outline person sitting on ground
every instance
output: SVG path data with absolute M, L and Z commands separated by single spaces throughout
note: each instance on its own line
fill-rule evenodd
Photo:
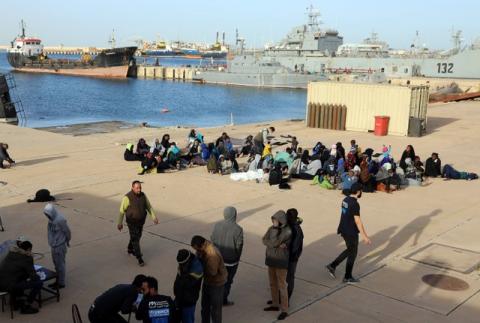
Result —
M 152 143 L 152 144 L 150 147 L 150 152 L 154 154 L 154 156 L 158 156 L 158 155 L 162 156 L 164 154 L 165 150 L 165 148 L 161 144 L 158 138 L 156 138 Z
M 202 322 L 222 322 L 222 311 L 224 291 L 224 286 L 227 281 L 228 274 L 222 257 L 217 248 L 211 242 L 200 236 L 194 236 L 191 241 L 191 245 L 195 250 L 204 268 L 204 281 L 202 289 L 202 298 L 201 302 L 202 308 L 201 312 Z
M 262 155 L 262 169 L 270 169 L 273 164 L 273 159 L 272 148 L 270 142 L 268 142 L 265 146 Z
M 32 304 L 37 298 L 43 286 L 42 282 L 36 272 L 34 267 L 34 263 L 32 255 L 32 245 L 30 241 L 19 241 L 18 243 L 11 246 L 10 250 L 0 266 L 0 291 L 8 291 L 12 300 L 11 302 L 14 308 L 20 308 L 22 314 L 33 314 L 38 313 L 38 309 L 33 307 Z M 24 290 L 30 290 L 25 303 L 23 303 L 18 299 L 24 295 Z
M 224 219 L 216 224 L 211 235 L 211 240 L 214 245 L 219 251 L 223 258 L 228 275 L 227 277 L 227 281 L 224 288 L 223 305 L 226 306 L 231 306 L 235 304 L 229 300 L 229 296 L 232 284 L 238 268 L 243 249 L 243 228 L 237 224 L 237 210 L 233 207 L 228 207 L 224 209 L 223 215 Z
M 299 143 L 297 139 L 297 137 L 293 136 L 292 139 L 291 143 L 291 147 L 290 147 L 293 152 L 297 152 L 297 150 Z
M 241 149 L 240 155 L 243 157 L 248 156 L 249 156 L 253 149 L 253 137 L 254 136 L 250 135 L 245 139 L 245 141 Z
M 416 157 L 414 149 L 412 145 L 407 145 L 407 146 L 403 153 L 402 154 L 399 165 L 404 171 L 406 173 L 407 166 L 405 160 L 409 157 L 411 161 L 415 161 L 415 155 Z
M 266 247 L 266 258 L 265 263 L 268 268 L 268 272 L 270 283 L 272 304 L 264 309 L 264 311 L 277 311 L 281 310 L 281 314 L 278 316 L 278 320 L 284 320 L 288 315 L 288 310 L 289 304 L 288 299 L 287 276 L 292 232 L 287 223 L 286 213 L 283 211 L 278 211 L 271 217 L 272 225 L 265 234 L 262 239 L 263 243 Z
M 208 173 L 213 174 L 219 173 L 219 164 L 217 159 L 215 155 L 213 154 L 211 154 L 208 160 L 206 165 Z
M 336 145 L 337 156 L 337 160 L 339 158 L 346 158 L 346 153 L 345 149 L 340 141 Z
M 134 281 L 130 284 L 118 284 L 97 297 L 91 306 L 88 315 L 89 319 L 91 323 L 100 323 L 113 322 L 117 323 L 128 322 L 118 313 L 129 314 L 136 311 L 136 307 L 135 304 L 140 293 L 141 294 L 145 294 L 148 288 L 147 279 L 145 275 L 140 274 L 135 277 Z
M 382 153 L 378 158 L 380 165 L 382 166 L 386 163 L 388 163 L 393 164 L 394 162 L 393 158 L 391 155 L 392 149 L 390 145 L 388 147 L 384 145 L 383 145 L 382 149 Z
M 137 174 L 139 175 L 143 175 L 148 172 L 149 172 L 157 167 L 158 163 L 158 161 L 157 157 L 155 157 L 153 153 L 149 152 L 146 155 L 144 160 L 142 160 L 141 165 L 141 171 Z
M 425 173 L 424 165 L 419 156 L 415 156 L 414 162 L 414 166 L 416 170 L 417 173 L 417 177 L 421 178 L 423 182 L 424 171 Z
M 247 162 L 246 172 L 247 171 L 252 171 L 257 172 L 261 165 L 261 155 L 259 154 L 254 154 L 252 153 L 249 158 Z
M 348 154 L 347 154 L 344 166 L 345 171 L 348 171 L 353 169 L 357 164 L 357 152 L 356 148 L 352 147 Z
M 274 127 L 270 127 L 262 130 L 254 137 L 254 141 L 255 153 L 262 154 L 263 151 L 265 147 L 265 145 L 269 140 L 269 134 L 271 134 L 275 132 L 275 128 Z
M 344 172 L 341 176 L 342 184 L 341 188 L 343 189 L 341 190 L 349 190 L 352 186 L 353 184 L 358 182 L 358 177 L 357 177 L 352 169 L 347 172 Z
M 162 157 L 166 157 L 167 152 L 171 145 L 170 142 L 170 135 L 168 134 L 164 134 L 161 141 L 161 145 L 162 145 L 164 149 L 164 153 Z
M 141 161 L 143 157 L 137 154 L 133 151 L 134 147 L 135 146 L 131 143 L 126 144 L 126 148 L 124 154 L 124 160 L 127 161 Z
M 228 158 L 231 164 L 231 173 L 238 173 L 240 170 L 239 165 L 236 159 L 237 153 L 233 150 L 229 152 Z
M 223 139 L 222 139 L 218 141 L 218 145 L 216 146 L 216 150 L 217 150 L 219 155 L 227 155 L 228 152 L 226 148 L 225 143 Z
M 322 168 L 322 164 L 320 160 L 321 159 L 315 158 L 306 165 L 302 163 L 300 170 L 298 174 L 292 174 L 292 178 L 295 178 L 307 180 L 312 180 L 315 176 L 319 175 L 319 173 Z
M 150 152 L 150 146 L 148 146 L 145 140 L 146 139 L 140 138 L 137 144 L 136 150 L 136 154 L 142 158 L 146 157 L 146 154 Z
M 224 140 L 224 145 L 227 152 L 227 154 L 231 152 L 234 152 L 233 142 L 232 144 L 230 137 L 229 137 Z
M 187 138 L 187 148 L 190 148 L 197 139 L 198 141 L 197 134 L 197 133 L 195 129 L 192 129 L 189 134 Z
M 223 132 L 221 136 L 218 138 L 217 139 L 215 143 L 215 146 L 218 147 L 220 142 L 225 142 L 226 139 L 230 137 L 229 136 L 226 132 Z
M 10 167 L 15 164 L 15 162 L 10 156 L 8 152 L 9 146 L 8 144 L 4 143 L 0 143 L 0 168 L 5 168 Z M 9 163 L 8 166 L 6 166 L 4 165 L 4 161 L 5 161 Z
M 182 158 L 186 160 L 189 165 L 190 166 L 197 165 L 202 166 L 206 165 L 206 161 L 203 160 L 202 155 L 202 151 L 200 147 L 200 142 L 198 139 L 194 139 L 196 140 L 192 143 L 187 155 L 183 156 Z
M 232 171 L 232 164 L 230 160 L 226 159 L 224 155 L 220 155 L 219 159 L 218 160 L 218 166 L 219 174 L 222 175 L 227 175 L 231 173 Z
M 350 142 L 351 146 L 350 151 L 354 151 L 358 159 L 358 157 L 359 157 L 361 153 L 361 149 L 360 148 L 356 142 L 355 138 L 354 140 L 353 138 Z
M 361 168 L 359 180 L 363 187 L 363 192 L 367 193 L 371 193 L 375 192 L 376 188 L 376 183 L 375 176 L 373 175 L 369 172 L 368 163 L 368 157 L 364 156 L 360 164 L 360 170 Z
M 278 152 L 275 154 L 274 161 L 275 164 L 280 163 L 286 164 L 289 167 L 291 167 L 293 163 L 294 160 L 292 156 L 292 149 L 289 147 L 287 147 L 285 151 L 281 152 Z
M 170 296 L 162 295 L 158 293 L 158 281 L 153 277 L 146 277 L 146 290 L 144 296 L 139 305 L 135 315 L 137 320 L 143 321 L 143 323 L 173 323 L 177 321 L 175 304 Z
M 441 159 L 440 161 L 438 153 L 432 153 L 431 157 L 426 160 L 425 169 L 424 175 L 427 177 L 432 177 L 436 178 L 442 175 Z
M 202 264 L 198 258 L 188 250 L 184 249 L 178 250 L 177 257 L 178 268 L 174 286 L 175 304 L 181 318 L 181 322 L 186 323 L 193 323 L 195 320 L 195 312 L 197 301 L 198 301 L 204 273 Z
M 379 191 L 383 191 L 389 193 L 395 190 L 400 190 L 400 180 L 398 176 L 395 172 L 391 163 L 386 163 L 380 167 L 376 175 L 377 189 Z M 380 188 L 378 184 L 382 184 Z
M 200 146 L 201 156 L 202 160 L 206 163 L 210 157 L 210 150 L 208 148 L 207 144 L 203 143 L 202 142 Z
M 321 159 L 321 155 L 322 157 L 324 151 L 326 148 L 321 142 L 317 142 L 312 151 L 312 155 L 315 156 L 319 156 Z
M 170 143 L 170 147 L 167 151 L 167 162 L 174 167 L 177 167 L 175 168 L 180 169 L 182 165 L 181 166 L 180 154 L 181 156 L 181 151 L 177 146 L 175 142 Z
M 444 166 L 442 176 L 444 178 L 447 180 L 453 179 L 456 180 L 460 180 L 460 179 L 469 181 L 478 179 L 478 175 L 475 173 L 466 172 L 462 171 L 459 171 L 453 168 L 451 165 L 448 164 Z

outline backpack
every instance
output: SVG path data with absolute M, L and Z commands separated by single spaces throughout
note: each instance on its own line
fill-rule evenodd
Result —
M 275 185 L 279 185 L 281 182 L 282 178 L 282 174 L 280 169 L 276 168 L 274 169 L 272 169 L 269 174 L 269 184 L 270 186 Z
M 207 171 L 210 173 L 217 173 L 218 171 L 218 166 L 217 162 L 216 157 L 212 154 L 208 160 L 207 165 Z

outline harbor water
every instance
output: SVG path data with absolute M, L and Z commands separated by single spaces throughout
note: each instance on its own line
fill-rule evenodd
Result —
M 231 114 L 235 124 L 253 123 L 287 119 L 303 119 L 305 115 L 306 91 L 281 89 L 262 89 L 239 87 L 231 87 L 171 81 L 136 79 L 115 80 L 68 76 L 14 72 L 16 83 L 16 94 L 23 104 L 27 120 L 26 127 L 43 127 L 102 121 L 121 121 L 133 123 L 145 122 L 154 126 L 183 126 L 210 127 L 223 125 L 231 123 Z M 6 59 L 6 53 L 0 51 L 0 72 L 10 72 L 11 68 Z M 174 57 L 165 62 L 160 58 L 160 64 L 178 65 L 185 64 L 185 60 L 176 61 Z M 199 61 L 192 60 L 188 63 L 195 66 Z M 169 109 L 170 113 L 161 113 L 165 109 Z

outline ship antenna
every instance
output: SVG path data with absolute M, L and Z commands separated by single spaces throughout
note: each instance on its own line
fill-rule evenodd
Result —
M 116 47 L 115 31 L 113 28 L 112 33 L 110 40 L 108 41 L 113 49 L 114 48 Z
M 21 26 L 22 32 L 21 37 L 24 38 L 25 38 L 25 24 L 22 18 L 21 22 Z

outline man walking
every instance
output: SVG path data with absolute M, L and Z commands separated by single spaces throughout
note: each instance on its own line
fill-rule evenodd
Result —
M 71 236 L 71 232 L 68 226 L 67 221 L 63 215 L 49 202 L 44 209 L 44 213 L 48 219 L 48 241 L 51 251 L 52 260 L 54 264 L 58 279 L 55 283 L 49 285 L 49 287 L 56 289 L 57 288 L 65 288 L 66 264 L 66 257 L 67 249 L 70 245 Z
M 350 189 L 343 192 L 348 196 L 342 201 L 342 209 L 341 218 L 337 233 L 341 235 L 345 241 L 347 249 L 340 254 L 332 263 L 325 267 L 332 278 L 336 278 L 335 274 L 335 270 L 338 265 L 346 259 L 347 259 L 346 270 L 343 282 L 351 284 L 360 282 L 359 280 L 353 277 L 352 274 L 353 269 L 358 250 L 358 234 L 360 233 L 364 241 L 368 245 L 372 243 L 365 230 L 363 224 L 360 218 L 360 206 L 357 199 L 361 198 L 362 192 L 361 184 L 355 182 Z
M 241 226 L 236 223 L 237 215 L 237 210 L 233 207 L 227 207 L 224 211 L 224 220 L 216 224 L 210 239 L 214 245 L 219 251 L 223 258 L 228 275 L 224 289 L 223 306 L 230 306 L 234 305 L 234 302 L 229 301 L 228 298 L 230 292 L 234 277 L 237 271 L 243 248 L 243 230 Z
M 201 301 L 202 307 L 201 311 L 202 323 L 222 323 L 222 309 L 224 292 L 224 288 L 227 278 L 227 272 L 221 255 L 211 242 L 200 236 L 194 236 L 191 241 L 191 245 L 196 251 L 204 267 L 204 281 L 202 291 L 202 299 Z
M 152 207 L 147 197 L 142 191 L 141 182 L 137 180 L 132 183 L 131 191 L 124 196 L 120 208 L 120 213 L 117 227 L 120 232 L 123 228 L 123 220 L 124 216 L 129 230 L 130 240 L 127 249 L 128 254 L 132 254 L 137 258 L 139 266 L 144 266 L 145 264 L 140 247 L 140 240 L 142 235 L 143 227 L 146 221 L 147 213 L 150 214 L 154 224 L 158 224 L 158 220 L 155 215 Z

